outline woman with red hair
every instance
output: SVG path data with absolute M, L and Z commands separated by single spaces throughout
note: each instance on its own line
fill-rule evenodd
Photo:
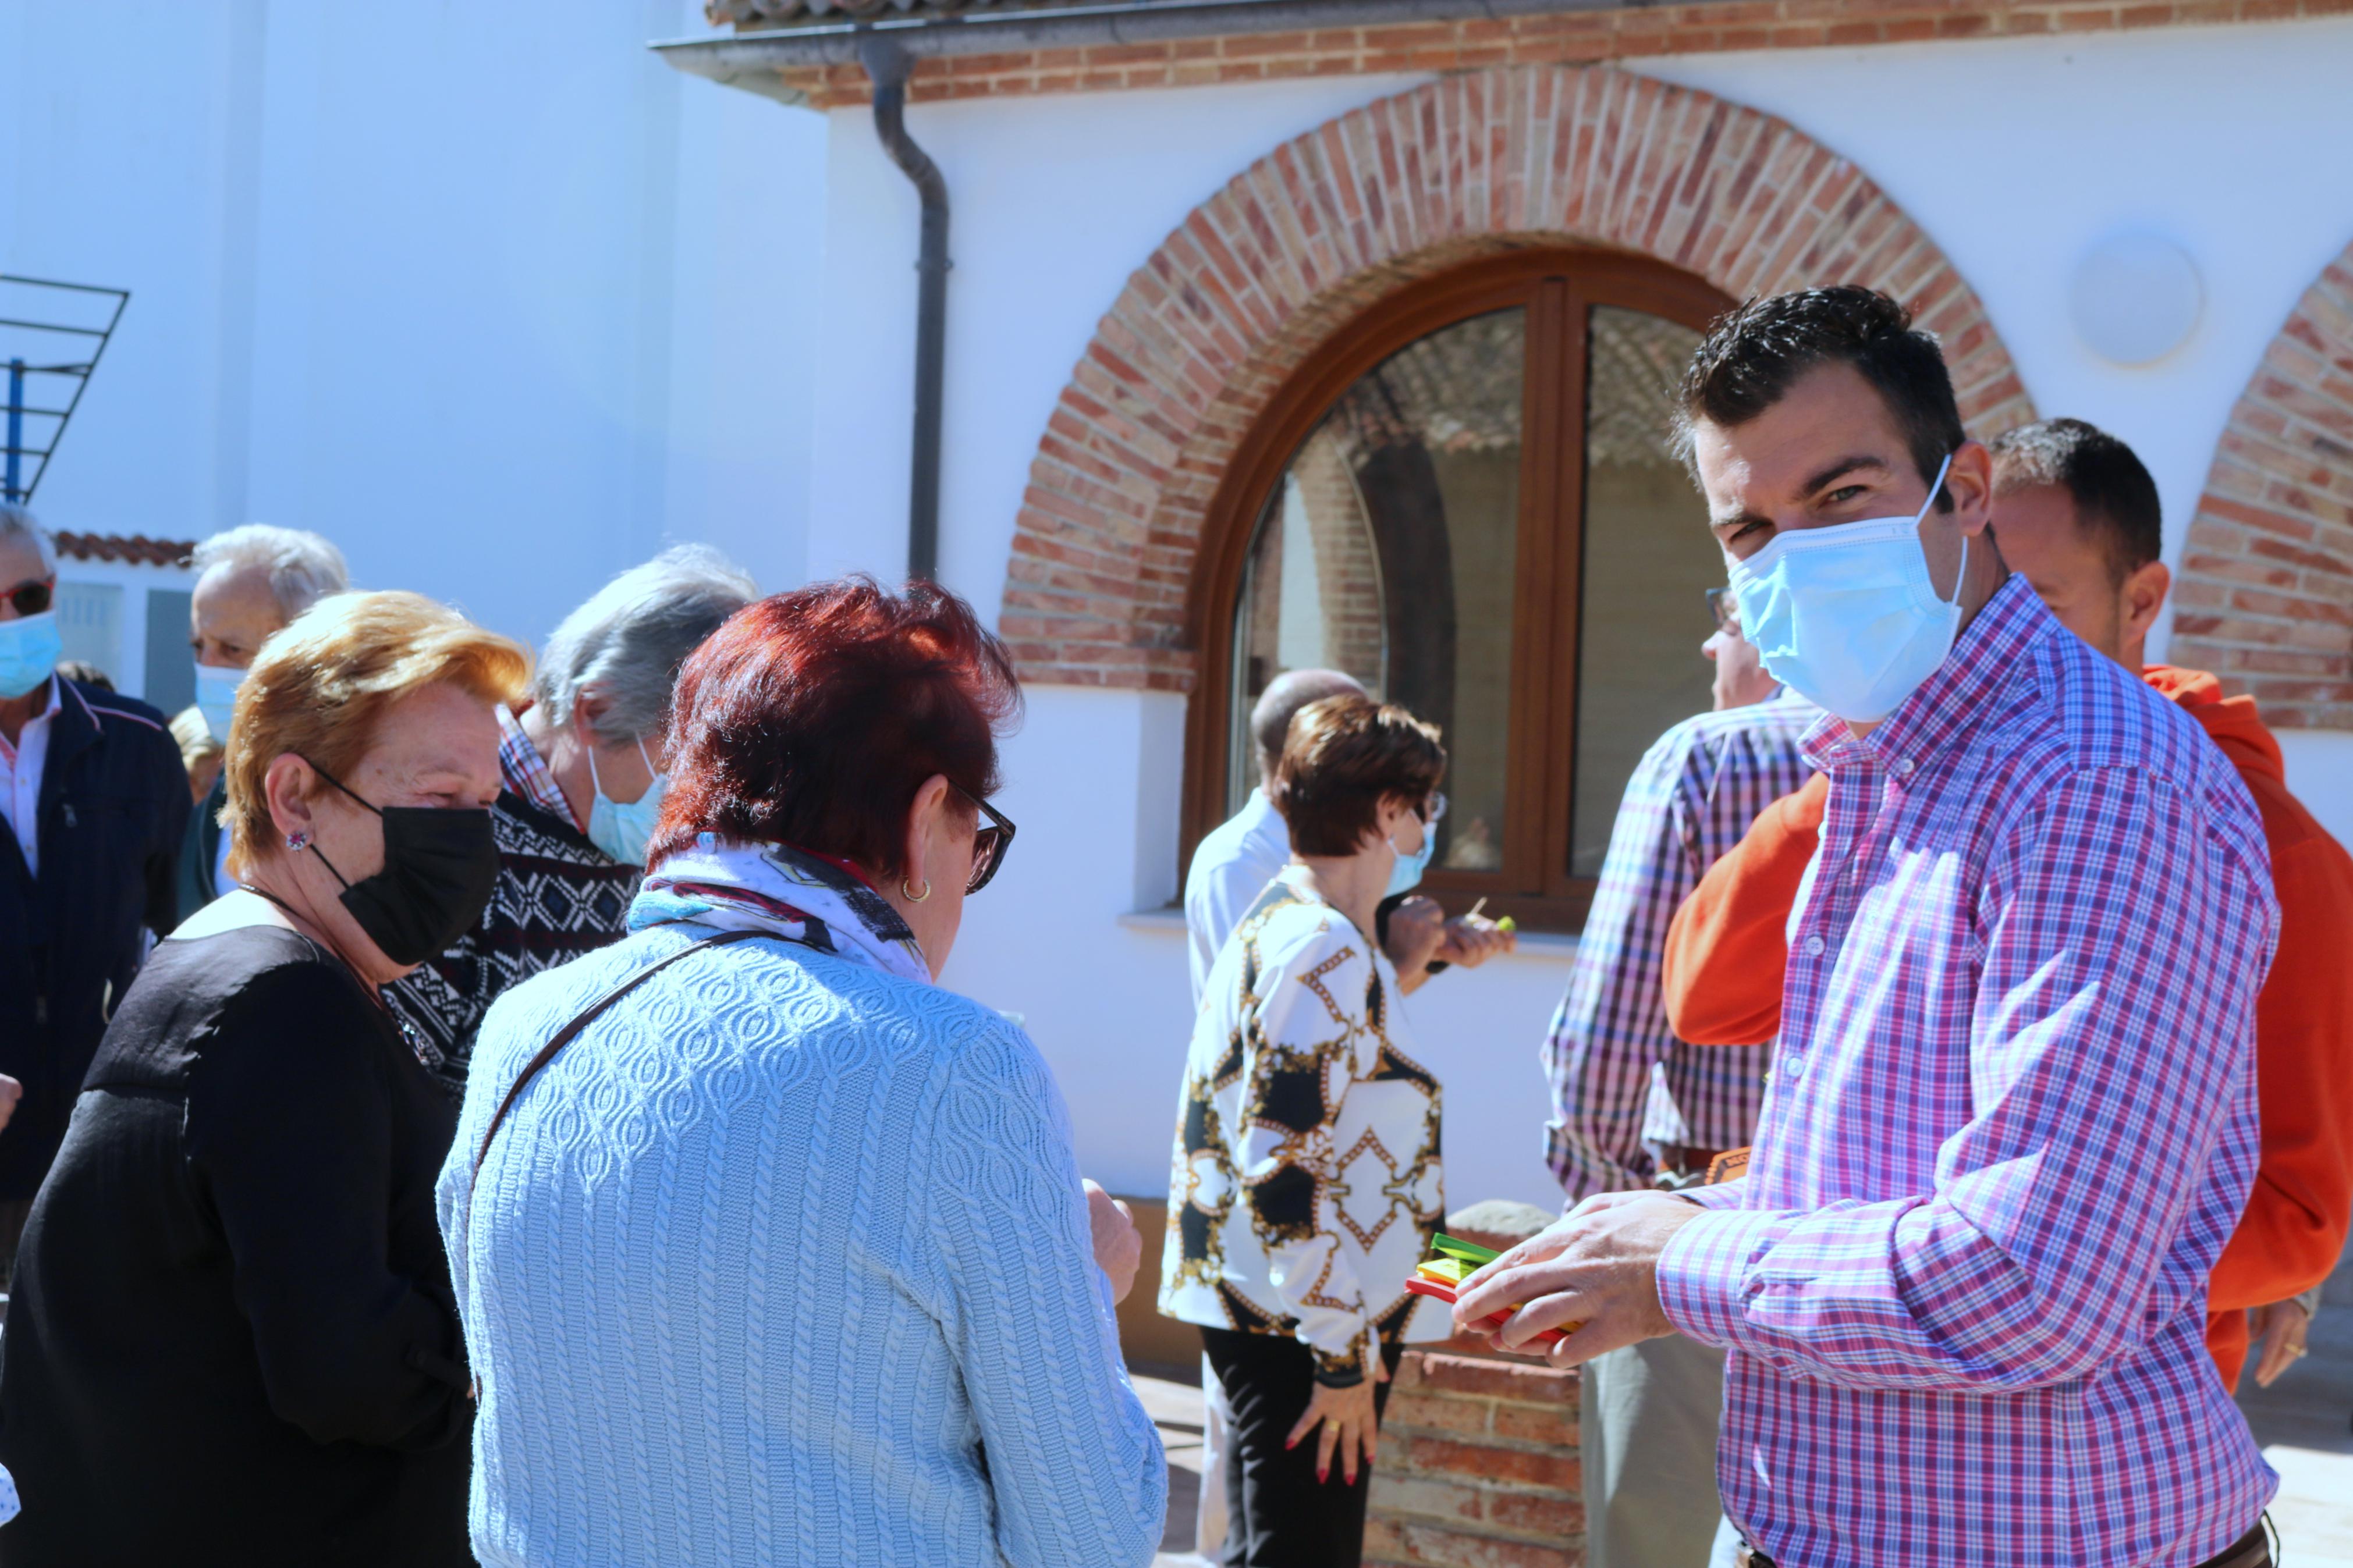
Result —
M 1014 826 L 986 802 L 997 784 L 997 738 L 1020 702 L 1008 654 L 959 598 L 925 584 L 899 595 L 851 580 L 767 598 L 735 614 L 681 669 L 669 742 L 674 771 L 627 940 L 511 990 L 487 1016 L 441 1196 L 443 1226 L 480 1392 L 470 1518 L 474 1549 L 487 1564 L 694 1563 L 1145 1564 L 1157 1549 L 1166 1496 L 1162 1451 L 1118 1358 L 1112 1282 L 1097 1264 L 1065 1110 L 1048 1067 L 1017 1025 L 934 984 L 955 940 L 964 905 L 1002 866 Z M 1133 1229 L 1105 1226 L 1104 1255 L 1133 1281 Z

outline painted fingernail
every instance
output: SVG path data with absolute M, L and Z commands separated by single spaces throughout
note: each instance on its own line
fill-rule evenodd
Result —
M 1318 1468 L 1317 1475 L 1319 1484 L 1328 1481 L 1328 1468 Z

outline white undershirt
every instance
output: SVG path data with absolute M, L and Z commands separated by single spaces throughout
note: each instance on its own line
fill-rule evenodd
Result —
M 45 710 L 25 723 L 15 747 L 0 736 L 0 816 L 5 816 L 19 845 L 29 873 L 38 876 L 38 804 L 52 719 L 61 709 L 61 683 L 53 676 L 48 679 L 49 700 Z

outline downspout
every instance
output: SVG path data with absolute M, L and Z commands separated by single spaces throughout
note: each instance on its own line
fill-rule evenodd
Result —
M 896 39 L 861 30 L 858 41 L 859 58 L 871 81 L 875 128 L 882 145 L 916 189 L 921 207 L 917 308 L 907 574 L 910 580 L 936 580 L 937 565 L 946 281 L 951 264 L 947 247 L 949 212 L 946 182 L 933 160 L 906 132 L 903 110 L 912 58 Z

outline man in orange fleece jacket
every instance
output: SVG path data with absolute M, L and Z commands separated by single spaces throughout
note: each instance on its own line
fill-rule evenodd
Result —
M 2339 1258 L 2353 1215 L 2353 859 L 2286 789 L 2281 751 L 2248 697 L 2225 698 L 2214 675 L 2143 663 L 2145 642 L 2170 584 L 2160 552 L 2160 509 L 2154 483 L 2128 446 L 2081 421 L 2059 419 L 2025 426 L 1996 439 L 1993 530 L 2002 555 L 2069 628 L 2189 711 L 2234 764 L 2262 816 L 2282 918 L 2277 952 L 2256 1009 L 2262 1164 L 2248 1205 L 2211 1279 L 2207 1342 L 2227 1385 L 2235 1389 L 2250 1344 L 2249 1310 L 2265 1344 L 2257 1377 L 2266 1384 L 2300 1353 L 2311 1296 Z M 1711 869 L 1672 921 L 1664 957 L 1665 1005 L 1676 1035 L 1694 1044 L 1742 1044 L 1773 1037 L 1779 1029 L 1786 925 L 1818 843 L 1828 783 L 1821 775 L 1764 811 L 1746 838 Z

